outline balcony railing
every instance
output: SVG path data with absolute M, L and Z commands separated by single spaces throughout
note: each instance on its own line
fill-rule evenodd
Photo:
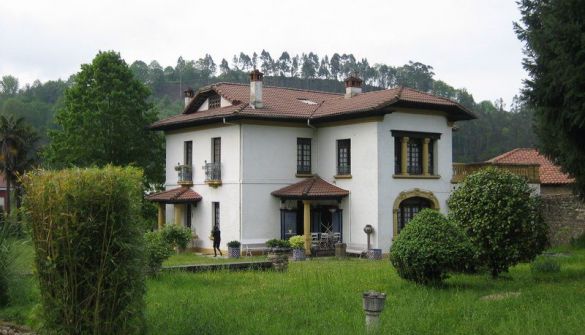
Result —
M 451 182 L 456 183 L 462 182 L 465 178 L 467 176 L 487 167 L 492 167 L 505 170 L 517 175 L 527 178 L 528 183 L 535 184 L 540 183 L 539 168 L 539 164 L 512 164 L 494 163 L 484 162 L 482 163 L 473 163 L 469 164 L 459 163 L 453 163 L 453 176 Z
M 193 175 L 192 170 L 193 172 L 192 166 L 188 165 L 177 165 L 175 168 L 178 174 L 178 184 L 181 185 L 192 185 L 193 183 Z
M 221 185 L 221 163 L 219 162 L 207 163 L 206 161 L 204 168 L 205 168 L 206 182 L 207 183 L 213 186 Z

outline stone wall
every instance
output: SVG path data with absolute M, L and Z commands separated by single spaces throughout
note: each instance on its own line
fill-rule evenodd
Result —
M 549 238 L 552 246 L 569 243 L 572 238 L 578 237 L 585 233 L 585 202 L 579 200 L 576 196 L 569 194 L 559 194 L 555 195 L 542 195 L 544 221 L 549 225 Z

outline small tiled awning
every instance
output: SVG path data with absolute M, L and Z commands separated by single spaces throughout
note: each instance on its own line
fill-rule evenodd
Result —
M 151 194 L 145 197 L 146 199 L 154 202 L 167 203 L 196 203 L 202 200 L 202 196 L 200 195 L 189 187 L 183 186 L 181 187 L 172 189 L 164 191 Z
M 349 191 L 345 190 L 327 182 L 318 176 L 314 176 L 297 183 L 282 188 L 271 193 L 271 194 L 284 200 L 339 200 L 349 195 Z

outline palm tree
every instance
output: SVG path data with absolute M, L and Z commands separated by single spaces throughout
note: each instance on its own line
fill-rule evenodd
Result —
M 11 186 L 17 174 L 22 173 L 32 165 L 36 158 L 36 143 L 39 138 L 29 125 L 25 123 L 24 118 L 16 118 L 12 116 L 7 117 L 0 114 L 0 167 L 4 174 L 7 189 L 6 206 L 6 212 L 10 214 L 10 204 Z

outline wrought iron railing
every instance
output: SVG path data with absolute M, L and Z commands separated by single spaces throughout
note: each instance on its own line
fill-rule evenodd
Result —
M 206 183 L 207 182 L 214 182 L 221 181 L 221 163 L 219 162 L 207 163 L 206 161 L 205 166 Z
M 191 165 L 177 165 L 175 168 L 178 174 L 178 184 L 192 184 L 193 182 L 193 170 Z
M 539 164 L 513 164 L 495 163 L 483 162 L 481 163 L 472 163 L 468 164 L 460 163 L 453 163 L 453 174 L 451 182 L 456 183 L 462 182 L 465 178 L 467 176 L 482 169 L 489 167 L 506 170 L 512 173 L 526 178 L 529 183 L 540 184 L 539 168 Z

